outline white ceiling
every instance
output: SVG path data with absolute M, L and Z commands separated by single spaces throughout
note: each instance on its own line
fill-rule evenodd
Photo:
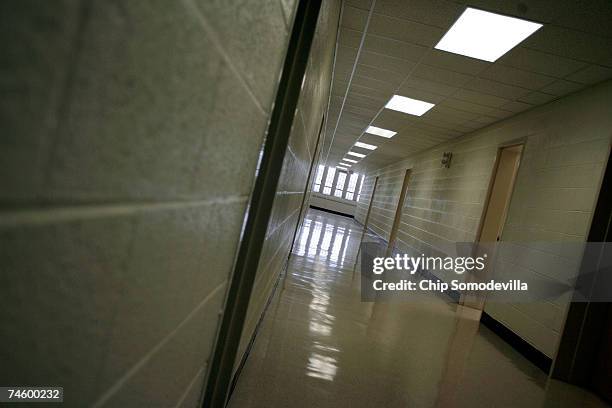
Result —
M 612 77 L 612 0 L 532 0 L 519 2 L 504 0 L 472 0 L 469 6 L 543 23 L 543 27 L 534 34 L 494 63 L 482 61 L 433 49 L 435 45 L 466 7 L 468 2 L 440 0 L 376 0 L 374 10 L 370 11 L 373 0 L 344 0 L 337 46 L 331 99 L 327 120 L 322 160 L 335 166 L 357 140 L 380 146 L 373 152 L 361 149 L 353 150 L 370 154 L 351 168 L 360 171 L 377 168 L 536 106 Z M 393 93 L 434 103 L 435 107 L 420 118 L 383 108 Z M 363 133 L 369 124 L 399 132 L 393 138 L 387 139 Z

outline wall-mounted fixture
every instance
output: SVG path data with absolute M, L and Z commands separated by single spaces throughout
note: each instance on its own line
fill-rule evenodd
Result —
M 450 168 L 451 161 L 452 157 L 452 152 L 444 152 L 442 158 L 441 162 L 442 166 L 446 168 Z

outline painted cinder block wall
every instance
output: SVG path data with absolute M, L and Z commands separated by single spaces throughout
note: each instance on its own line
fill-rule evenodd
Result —
M 67 0 L 47 1 L 9 0 L 0 2 L 0 32 L 2 36 L 0 170 L 0 385 L 63 385 L 66 407 L 196 407 L 201 393 L 222 307 L 287 45 L 296 2 L 275 0 L 241 2 L 198 0 L 109 1 Z M 303 154 L 306 136 L 298 133 L 292 139 L 301 174 L 309 157 Z
M 318 20 L 317 27 L 290 137 L 288 149 L 284 159 L 283 166 L 270 220 L 267 228 L 266 237 L 253 288 L 236 361 L 237 366 L 246 349 L 273 289 L 286 264 L 296 228 L 303 218 L 305 211 L 300 212 L 303 201 L 306 209 L 309 201 L 308 196 L 304 199 L 304 192 L 311 190 L 306 185 L 312 161 L 318 161 L 317 141 L 322 142 L 323 134 L 319 140 L 319 132 L 328 104 L 334 57 L 335 43 L 340 11 L 340 0 L 323 1 Z
M 367 174 L 355 218 L 362 223 L 365 218 L 375 176 L 380 176 L 368 227 L 384 238 L 388 238 L 396 208 L 405 169 L 412 169 L 397 239 L 397 249 L 413 253 L 437 254 L 442 243 L 472 242 L 476 239 L 498 146 L 513 140 L 524 138 L 525 146 L 502 238 L 511 249 L 511 256 L 500 256 L 498 267 L 513 271 L 513 275 L 527 281 L 552 277 L 563 281 L 575 272 L 576 265 L 568 268 L 567 254 L 543 251 L 533 242 L 580 242 L 586 240 L 612 138 L 612 81 L 607 81 L 461 137 Z M 558 300 L 534 303 L 497 304 L 486 303 L 485 311 L 548 356 L 554 356 L 565 319 L 569 294 Z M 452 166 L 448 169 L 441 167 L 442 152 L 453 152 Z M 452 276 L 439 276 L 448 280 Z

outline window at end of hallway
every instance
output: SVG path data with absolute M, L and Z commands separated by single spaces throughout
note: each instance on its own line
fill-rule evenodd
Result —
M 323 165 L 319 165 L 317 169 L 317 171 L 313 188 L 314 193 L 315 192 L 319 192 L 321 184 L 324 171 L 324 167 Z
M 363 182 L 363 175 L 353 172 L 347 172 L 343 170 L 338 170 L 334 167 L 319 165 L 316 174 L 312 190 L 317 193 L 347 200 L 352 201 L 358 200 L 358 196 L 357 192 L 361 190 L 361 186 Z

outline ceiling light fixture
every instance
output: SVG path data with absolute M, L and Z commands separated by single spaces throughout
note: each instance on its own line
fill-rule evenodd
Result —
M 499 58 L 542 27 L 542 24 L 472 8 L 468 7 L 442 38 L 435 47 L 437 49 L 486 61 L 495 62 Z
M 377 149 L 377 146 L 365 143 L 360 142 L 356 142 L 354 146 L 356 147 L 363 148 L 369 150 L 373 150 Z
M 369 126 L 366 130 L 365 132 L 371 134 L 387 138 L 390 138 L 394 136 L 397 132 L 377 127 L 373 126 Z
M 349 159 L 345 158 L 341 159 L 343 160 L 350 163 L 358 163 L 358 161 L 356 160 Z
M 364 154 L 359 153 L 350 151 L 346 154 L 350 155 L 360 158 L 366 157 L 366 155 Z
M 426 102 L 398 95 L 394 95 L 385 106 L 385 108 L 417 116 L 421 116 L 435 106 L 433 103 Z

